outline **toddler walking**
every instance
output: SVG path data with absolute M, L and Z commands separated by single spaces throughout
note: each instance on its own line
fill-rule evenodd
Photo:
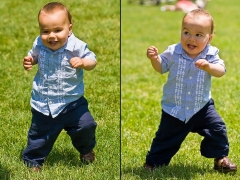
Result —
M 211 76 L 220 77 L 224 75 L 226 71 L 224 63 L 219 57 L 217 48 L 210 45 L 212 39 L 214 34 L 214 23 L 213 19 L 209 13 L 202 9 L 195 9 L 185 15 L 182 21 L 181 38 L 181 42 L 168 47 L 166 51 L 159 55 L 156 47 L 152 46 L 147 49 L 147 56 L 151 61 L 153 68 L 158 72 L 162 74 L 168 72 L 168 78 L 163 90 L 163 94 L 161 102 L 162 110 L 161 122 L 155 137 L 152 142 L 151 148 L 146 157 L 146 161 L 144 165 L 145 169 L 153 170 L 157 167 L 169 164 L 171 159 L 177 152 L 189 132 L 194 132 L 204 137 L 201 143 L 200 149 L 202 156 L 209 158 L 214 158 L 214 169 L 223 172 L 237 171 L 237 166 L 230 161 L 228 157 L 229 149 L 229 145 L 226 128 L 225 124 L 215 109 L 214 105 L 214 101 L 211 96 Z
M 26 70 L 31 70 L 33 65 L 38 64 L 38 70 L 34 78 L 33 82 L 31 102 L 32 112 L 32 121 L 31 126 L 28 132 L 28 141 L 26 149 L 23 152 L 23 160 L 26 165 L 36 171 L 40 170 L 46 158 L 52 149 L 53 145 L 61 131 L 64 129 L 70 137 L 73 145 L 79 151 L 81 161 L 85 163 L 93 162 L 95 159 L 93 149 L 96 143 L 95 136 L 95 130 L 97 125 L 88 108 L 88 103 L 84 96 L 83 70 L 92 70 L 96 65 L 96 58 L 94 53 L 88 49 L 87 44 L 75 37 L 72 31 L 72 16 L 66 7 L 62 3 L 56 2 L 52 2 L 47 4 L 39 11 L 38 18 L 40 34 L 36 39 L 31 50 L 29 51 L 28 56 L 24 57 L 23 65 Z

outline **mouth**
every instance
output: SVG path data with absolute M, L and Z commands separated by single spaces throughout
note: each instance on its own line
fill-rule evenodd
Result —
M 197 46 L 189 44 L 187 44 L 187 46 L 188 48 L 193 50 L 193 48 L 194 50 Z
M 52 46 L 56 46 L 58 43 L 58 41 L 49 41 L 48 43 Z

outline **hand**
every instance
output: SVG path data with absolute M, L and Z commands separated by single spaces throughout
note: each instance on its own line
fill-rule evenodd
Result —
M 158 49 L 156 47 L 152 46 L 150 46 L 147 50 L 147 57 L 151 60 L 158 60 Z
M 29 70 L 28 71 L 32 69 L 32 67 L 34 64 L 34 59 L 30 56 L 26 56 L 25 58 L 24 56 L 23 64 L 23 68 L 24 66 L 25 70 Z
M 72 67 L 73 68 L 82 68 L 84 64 L 83 65 L 83 60 L 82 59 L 77 57 L 74 57 L 70 59 L 70 64 Z
M 210 65 L 208 61 L 204 59 L 200 59 L 195 62 L 195 66 L 200 69 L 205 70 L 208 68 L 209 68 Z
M 204 59 L 200 59 L 196 61 L 195 64 L 196 67 L 207 72 L 211 75 L 215 77 L 220 77 L 224 75 L 226 71 L 225 70 L 225 66 L 221 64 L 217 63 L 216 64 L 210 63 L 206 60 Z

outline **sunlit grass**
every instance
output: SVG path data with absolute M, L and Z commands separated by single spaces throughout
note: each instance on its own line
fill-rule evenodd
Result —
M 26 168 L 21 160 L 21 152 L 25 148 L 27 141 L 27 132 L 31 122 L 30 100 L 32 81 L 38 67 L 34 67 L 32 71 L 28 72 L 23 69 L 22 64 L 23 58 L 31 47 L 34 40 L 39 33 L 37 18 L 37 14 L 40 8 L 49 1 L 45 0 L 37 1 L 26 0 L 22 1 L 12 0 L 2 0 L 0 6 L 0 17 L 1 21 L 0 30 L 0 57 L 1 61 L 0 66 L 0 92 L 0 118 L 0 142 L 1 146 L 0 151 L 0 179 L 13 179 L 20 180 L 24 179 L 59 180 L 67 179 L 71 180 L 80 179 L 119 179 L 120 165 L 120 57 L 120 2 L 112 0 L 108 1 L 101 0 L 97 1 L 91 0 L 82 0 L 84 1 L 70 0 L 65 2 L 72 14 L 74 23 L 73 28 L 73 34 L 88 43 L 89 47 L 97 56 L 98 64 L 94 70 L 89 72 L 85 72 L 85 95 L 89 102 L 91 111 L 98 125 L 96 134 L 97 144 L 95 151 L 97 160 L 92 164 L 84 167 L 79 161 L 79 154 L 72 146 L 71 141 L 66 133 L 63 131 L 56 142 L 52 151 L 48 157 L 41 173 L 33 173 Z
M 213 171 L 213 159 L 208 159 L 201 156 L 199 150 L 202 137 L 196 134 L 190 133 L 182 145 L 180 150 L 173 158 L 169 166 L 159 169 L 155 172 L 151 173 L 143 169 L 143 165 L 147 151 L 150 149 L 151 142 L 154 137 L 159 124 L 161 113 L 160 103 L 162 92 L 162 87 L 166 81 L 167 75 L 161 75 L 155 72 L 146 56 L 146 51 L 149 46 L 154 45 L 159 48 L 159 52 L 164 51 L 168 45 L 179 42 L 181 21 L 184 13 L 180 12 L 161 12 L 159 6 L 141 6 L 137 3 L 129 4 L 125 0 L 122 1 L 121 24 L 121 95 L 122 108 L 121 111 L 122 133 L 122 179 L 130 180 L 141 179 L 146 179 L 150 180 L 161 179 L 240 179 L 239 171 L 234 175 L 226 175 Z M 240 136 L 239 123 L 240 113 L 239 115 L 240 100 L 239 96 L 240 88 L 239 67 L 240 69 L 239 59 L 240 55 L 239 50 L 239 44 L 240 35 L 238 31 L 240 27 L 240 20 L 228 17 L 238 17 L 240 1 L 234 0 L 230 2 L 222 0 L 216 0 L 208 2 L 207 10 L 211 13 L 215 21 L 216 27 L 216 34 L 211 44 L 220 48 L 220 56 L 225 62 L 227 69 L 226 75 L 221 78 L 213 78 L 212 83 L 212 95 L 215 101 L 216 108 L 226 123 L 227 127 L 230 144 L 230 151 L 229 156 L 234 163 L 240 166 L 240 161 L 238 157 L 239 151 Z

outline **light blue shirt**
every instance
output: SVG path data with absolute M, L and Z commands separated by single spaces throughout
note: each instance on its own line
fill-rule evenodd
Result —
M 220 59 L 218 55 L 219 51 L 217 48 L 210 45 L 207 45 L 205 49 L 194 59 L 190 58 L 185 52 L 182 47 L 180 43 L 169 46 L 160 56 L 162 60 L 162 73 L 169 72 L 167 81 L 163 88 L 163 96 L 161 102 L 162 107 L 165 112 L 178 119 L 187 123 L 192 116 L 204 107 L 211 97 L 211 75 L 205 71 L 195 67 L 195 62 L 199 59 L 206 59 L 210 63 L 214 64 L 219 63 L 225 67 L 223 60 Z
M 38 70 L 33 81 L 32 94 L 31 100 L 30 102 L 32 107 L 45 115 L 49 115 L 51 114 L 53 118 L 57 116 L 68 104 L 80 98 L 84 93 L 83 73 L 83 69 L 79 68 L 73 69 L 70 64 L 70 59 L 74 57 L 86 58 L 91 59 L 96 61 L 96 57 L 94 53 L 89 50 L 87 44 L 77 38 L 72 34 L 68 39 L 67 43 L 61 48 L 55 51 L 50 50 L 50 49 L 43 45 L 40 37 L 37 37 L 33 44 L 33 48 L 29 51 L 28 55 L 32 56 L 38 64 Z

